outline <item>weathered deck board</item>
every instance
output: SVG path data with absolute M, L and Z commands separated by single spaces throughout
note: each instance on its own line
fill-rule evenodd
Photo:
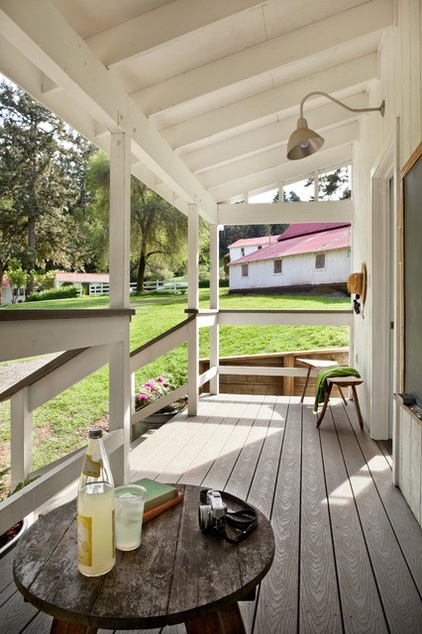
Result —
M 386 622 L 371 568 L 371 564 L 360 527 L 359 519 L 351 486 L 331 413 L 324 418 L 324 430 L 321 434 L 321 444 L 323 453 L 328 502 L 330 511 L 333 541 L 345 632 L 359 634 L 366 632 L 373 634 L 386 631 Z
M 420 631 L 422 620 L 422 604 L 421 597 L 412 579 L 381 499 L 375 486 L 369 466 L 360 450 L 356 452 L 356 424 L 352 430 L 345 412 L 335 418 L 337 427 L 341 433 L 340 437 L 352 488 L 360 518 L 364 537 L 375 574 L 375 578 L 390 630 L 402 633 Z
M 322 632 L 326 634 L 397 633 L 420 631 L 422 620 L 422 532 L 400 492 L 391 482 L 391 458 L 384 444 L 372 441 L 365 432 L 359 430 L 353 405 L 344 406 L 340 399 L 332 399 L 321 429 L 317 431 L 312 398 L 306 398 L 303 407 L 295 397 L 227 395 L 217 397 L 201 396 L 200 416 L 189 419 L 181 413 L 160 429 L 134 445 L 131 455 L 131 479 L 147 476 L 169 481 L 221 488 L 247 499 L 271 519 L 276 539 L 276 554 L 272 568 L 259 587 L 255 601 L 241 603 L 241 609 L 247 632 L 253 634 L 304 634 Z M 0 560 L 0 633 L 21 632 L 25 634 L 48 634 L 52 620 L 25 603 L 15 588 L 11 569 L 13 551 Z M 147 631 L 153 634 L 184 634 L 185 628 L 181 625 Z
M 314 432 L 315 419 L 309 407 L 304 407 L 303 412 L 302 449 L 301 533 L 300 566 L 300 630 L 317 632 L 340 631 L 342 627 L 332 539 L 328 504 L 326 504 L 326 492 L 320 442 L 320 437 Z

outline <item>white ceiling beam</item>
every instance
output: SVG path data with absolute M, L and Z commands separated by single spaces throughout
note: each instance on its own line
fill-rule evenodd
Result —
M 273 122 L 277 114 L 286 109 L 295 108 L 299 117 L 299 105 L 302 98 L 311 91 L 319 90 L 333 94 L 348 90 L 352 92 L 361 91 L 368 81 L 372 81 L 377 76 L 378 62 L 376 54 L 371 54 L 307 76 L 267 91 L 189 119 L 181 123 L 162 129 L 161 133 L 173 148 L 183 149 L 204 139 L 208 142 L 222 140 L 229 130 L 231 136 L 248 129 Z
M 192 172 L 197 174 L 208 169 L 222 165 L 228 164 L 245 156 L 250 156 L 272 147 L 279 146 L 281 142 L 286 142 L 292 132 L 296 127 L 298 114 L 285 119 L 206 146 L 195 151 L 180 154 L 183 160 Z M 320 131 L 328 127 L 342 124 L 356 118 L 357 115 L 350 112 L 327 100 L 326 104 L 307 110 L 306 117 L 311 128 Z M 363 108 L 368 106 L 368 95 L 364 91 L 344 100 L 348 106 L 355 108 Z M 306 104 L 311 106 L 311 100 Z
M 280 165 L 258 173 L 253 173 L 234 182 L 222 185 L 211 190 L 210 193 L 218 203 L 226 202 L 243 196 L 245 192 L 251 192 L 263 189 L 269 190 L 278 188 L 281 183 L 296 180 L 301 180 L 310 176 L 317 170 L 328 170 L 351 162 L 353 157 L 353 144 L 348 144 L 327 149 L 323 149 L 313 155 L 301 160 L 284 162 L 280 149 Z
M 60 113 L 60 117 L 67 123 L 95 145 L 106 153 L 110 154 L 110 133 L 108 129 L 102 126 L 82 108 L 78 102 L 62 90 L 53 90 L 44 92 L 45 80 L 46 76 L 42 73 L 16 49 L 2 37 L 0 37 L 0 68 L 6 77 L 10 77 L 14 82 L 53 112 Z M 187 202 L 176 197 L 169 186 L 163 183 L 143 164 L 135 163 L 132 167 L 132 173 L 145 184 L 172 204 L 182 213 L 187 214 Z
M 89 114 L 73 97 L 62 90 L 56 89 L 45 90 L 47 82 L 52 87 L 52 82 L 26 57 L 9 42 L 4 37 L 0 36 L 0 69 L 2 73 L 38 101 L 43 104 L 51 111 L 58 114 L 68 124 L 100 148 L 109 154 L 109 131 L 105 126 L 101 126 L 96 119 Z
M 165 45 L 170 41 L 180 38 L 195 30 L 201 29 L 211 24 L 252 8 L 267 4 L 268 0 L 260 2 L 256 0 L 215 0 L 211 3 L 207 0 L 175 0 L 123 23 L 106 30 L 87 39 L 86 42 L 106 67 L 111 68 L 133 59 L 152 49 Z
M 188 201 L 197 203 L 205 216 L 211 221 L 215 218 L 216 208 L 214 201 L 171 149 L 167 143 L 127 95 L 119 83 L 98 60 L 83 41 L 73 30 L 57 9 L 47 0 L 0 0 L 0 34 L 7 40 L 54 82 L 75 99 L 94 119 L 112 131 L 122 130 L 128 133 L 149 169 L 170 186 L 177 196 Z
M 218 204 L 218 224 L 227 225 L 272 224 L 311 222 L 353 222 L 353 203 L 351 199 L 340 201 L 294 202 L 230 204 Z
M 212 193 L 212 189 L 231 182 L 246 178 L 251 174 L 257 174 L 263 171 L 278 167 L 283 163 L 287 163 L 286 152 L 285 146 L 281 148 L 281 142 L 279 146 L 252 156 L 240 159 L 229 164 L 225 165 L 203 172 L 199 175 L 199 179 L 203 185 Z M 359 124 L 354 121 L 341 126 L 328 130 L 324 134 L 326 148 L 331 148 L 336 146 L 354 142 L 359 139 Z
M 271 71 L 284 65 L 293 63 L 321 52 L 359 38 L 375 31 L 380 31 L 393 23 L 393 0 L 370 0 L 369 2 L 294 31 L 261 43 L 191 70 L 134 93 L 132 97 L 146 115 L 150 116 L 186 102 L 245 80 Z

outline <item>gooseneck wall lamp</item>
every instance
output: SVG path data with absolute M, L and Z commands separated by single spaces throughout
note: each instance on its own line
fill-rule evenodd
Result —
M 302 100 L 300 104 L 300 117 L 297 123 L 297 129 L 291 135 L 288 142 L 287 151 L 287 158 L 291 160 L 300 159 L 311 155 L 316 152 L 322 147 L 324 140 L 318 133 L 309 128 L 306 120 L 303 116 L 303 107 L 306 100 L 311 97 L 317 95 L 326 97 L 346 109 L 353 112 L 363 112 L 378 111 L 383 117 L 385 112 L 385 101 L 383 101 L 379 107 L 369 108 L 353 108 L 348 106 L 327 93 L 318 91 L 314 91 L 306 95 Z

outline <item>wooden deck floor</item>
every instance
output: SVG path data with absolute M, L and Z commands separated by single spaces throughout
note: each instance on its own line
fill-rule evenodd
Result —
M 201 398 L 200 416 L 188 419 L 183 413 L 137 444 L 131 453 L 132 479 L 147 476 L 170 482 L 180 482 L 224 489 L 254 504 L 271 519 L 276 539 L 276 556 L 272 567 L 259 588 L 256 601 L 240 604 L 247 631 L 254 634 L 379 633 L 415 634 L 422 631 L 422 532 L 400 492 L 391 483 L 391 458 L 384 445 L 373 441 L 359 429 L 353 404 L 346 406 L 334 398 L 318 432 L 310 398 L 301 406 L 298 398 L 222 395 Z M 13 551 L 0 561 L 0 634 L 42 634 L 49 631 L 51 619 L 23 602 L 13 583 L 11 572 Z M 186 630 L 182 625 L 163 629 L 161 634 L 180 634 Z

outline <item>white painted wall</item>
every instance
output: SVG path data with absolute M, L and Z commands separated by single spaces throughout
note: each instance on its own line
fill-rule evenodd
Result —
M 249 246 L 239 247 L 231 247 L 229 250 L 230 256 L 230 260 L 232 261 L 250 254 L 254 252 L 258 249 L 258 245 L 247 245 Z
M 230 261 L 234 261 L 239 258 L 246 256 L 256 251 L 261 248 L 263 248 L 276 241 L 274 237 L 271 242 L 271 239 L 264 243 L 262 241 L 258 244 L 248 244 L 243 246 L 231 247 L 229 249 L 230 257 Z
M 297 255 L 282 258 L 282 273 L 274 273 L 274 260 L 267 260 L 248 263 L 248 277 L 242 277 L 242 264 L 231 264 L 229 268 L 230 290 L 238 290 L 256 288 L 266 288 L 296 285 L 310 285 L 346 282 L 351 271 L 350 264 L 350 248 L 345 248 L 326 252 L 325 269 L 315 269 L 316 253 Z
M 397 183 L 399 172 L 422 139 L 422 43 L 422 8 L 420 0 L 401 0 L 396 3 L 396 24 L 383 39 L 380 52 L 379 82 L 371 88 L 369 103 L 378 105 L 384 98 L 386 103 L 385 118 L 366 114 L 362 121 L 361 138 L 365 141 L 356 147 L 354 165 L 355 219 L 353 241 L 353 268 L 360 267 L 362 261 L 366 263 L 368 274 L 367 299 L 365 306 L 365 320 L 355 316 L 355 342 L 354 365 L 358 368 L 365 380 L 359 393 L 363 415 L 374 438 L 388 437 L 388 427 L 383 413 L 392 396 L 391 392 L 400 390 L 400 356 L 401 302 L 399 248 L 400 244 L 400 209 Z M 411 431 L 414 425 L 405 424 L 406 417 L 401 414 L 399 405 L 394 406 L 393 448 L 396 464 L 395 479 L 412 507 L 415 497 L 421 499 L 422 484 L 420 476 L 410 469 L 410 465 L 422 462 L 422 434 Z M 373 191 L 375 184 L 371 177 L 389 151 L 394 157 L 393 175 L 396 179 L 395 200 L 393 212 L 392 244 L 387 259 L 379 245 L 389 221 L 383 208 L 374 208 Z M 376 336 L 381 327 L 388 334 L 390 317 L 385 307 L 389 290 L 393 293 L 394 309 L 393 313 L 394 329 L 392 366 L 394 371 L 393 390 L 388 386 L 388 375 L 380 352 L 380 345 L 387 346 L 387 334 L 383 345 Z M 388 274 L 389 259 L 393 257 L 393 275 Z M 403 473 L 409 481 L 404 483 Z
M 2 305 L 13 304 L 13 292 L 11 287 L 8 285 L 2 287 L 2 291 L 1 302 Z M 26 296 L 26 287 L 20 287 L 18 296 L 17 303 L 25 302 Z

